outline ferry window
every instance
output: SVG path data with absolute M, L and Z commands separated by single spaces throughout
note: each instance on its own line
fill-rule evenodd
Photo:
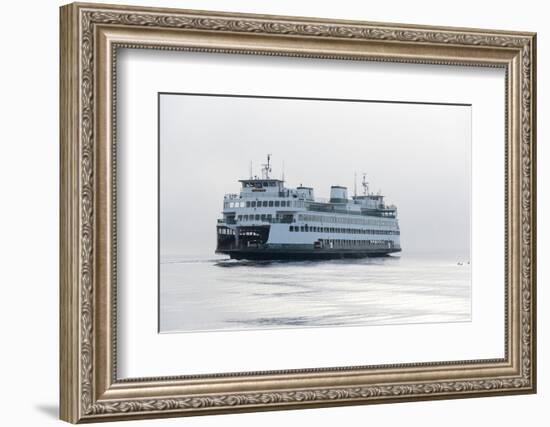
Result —
M 248 200 L 246 203 L 246 207 L 250 207 L 251 204 Z
M 266 217 L 266 215 L 264 214 L 261 215 L 261 220 L 264 221 L 265 221 Z
M 260 219 L 260 215 L 258 214 L 255 215 L 255 220 L 259 220 Z
M 273 200 L 269 201 L 269 207 L 273 207 L 273 201 L 271 201 Z
M 268 206 L 268 202 L 267 201 L 263 201 L 263 207 L 267 207 Z
M 273 215 L 269 214 L 268 213 L 267 218 L 270 222 L 272 218 L 272 216 Z
M 303 232 L 304 232 L 304 226 L 300 226 L 300 231 Z
M 274 203 L 275 207 L 279 207 L 280 203 L 279 201 L 275 201 Z
M 250 203 L 251 208 L 252 207 L 256 207 L 256 203 L 257 202 L 253 201 L 251 202 Z

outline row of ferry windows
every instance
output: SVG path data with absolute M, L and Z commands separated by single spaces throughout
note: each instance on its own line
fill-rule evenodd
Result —
M 355 246 L 376 245 L 384 245 L 391 244 L 391 241 L 383 240 L 359 240 L 337 239 L 320 239 L 319 242 L 326 246 L 330 247 L 347 246 Z
M 310 226 L 307 225 L 303 226 L 289 226 L 289 232 L 315 232 L 336 233 L 359 234 L 365 234 L 388 235 L 399 235 L 401 231 L 395 230 L 374 230 L 364 229 L 342 228 L 324 227 Z
M 379 219 L 370 218 L 352 217 L 347 217 L 329 216 L 310 214 L 300 214 L 298 219 L 301 221 L 310 222 L 338 223 L 345 224 L 368 225 L 386 225 L 392 222 Z
M 246 203 L 241 201 L 239 202 L 226 202 L 226 207 L 231 208 L 241 208 L 245 207 L 249 208 L 262 207 L 290 207 L 292 202 L 291 200 L 286 201 L 286 200 L 281 201 L 277 200 L 270 200 L 268 201 L 247 201 Z
M 239 221 L 245 220 L 243 221 L 254 220 L 271 221 L 273 215 L 269 214 L 256 214 L 254 215 L 238 215 L 237 217 Z

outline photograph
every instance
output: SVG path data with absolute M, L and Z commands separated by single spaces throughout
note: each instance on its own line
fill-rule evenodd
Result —
M 469 322 L 471 318 L 471 104 L 348 99 L 297 98 L 232 94 L 158 93 L 159 208 L 159 333 L 317 327 L 336 327 L 440 322 Z

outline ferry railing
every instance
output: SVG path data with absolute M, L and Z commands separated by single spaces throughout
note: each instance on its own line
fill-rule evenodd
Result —
M 259 219 L 247 220 L 233 220 L 217 219 L 217 224 L 221 224 L 234 225 L 238 224 L 243 225 L 251 225 L 259 223 L 278 224 L 276 223 L 283 224 L 290 224 L 294 222 L 293 218 L 265 218 L 263 219 Z

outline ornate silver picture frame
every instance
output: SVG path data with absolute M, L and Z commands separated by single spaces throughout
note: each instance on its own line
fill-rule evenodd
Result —
M 60 70 L 61 196 L 60 243 L 60 418 L 72 423 L 269 410 L 531 393 L 536 392 L 536 101 L 536 37 L 534 33 L 345 21 L 77 3 L 61 7 Z M 505 100 L 503 149 L 505 162 L 502 180 L 504 188 L 504 275 L 503 354 L 502 358 L 335 366 L 198 374 L 186 375 L 182 361 L 182 375 L 120 379 L 117 352 L 124 338 L 117 328 L 117 261 L 120 254 L 117 245 L 117 134 L 117 59 L 121 49 L 140 49 L 270 57 L 312 58 L 322 61 L 370 61 L 403 64 L 431 64 L 452 67 L 496 67 L 505 71 L 505 83 L 501 95 Z

